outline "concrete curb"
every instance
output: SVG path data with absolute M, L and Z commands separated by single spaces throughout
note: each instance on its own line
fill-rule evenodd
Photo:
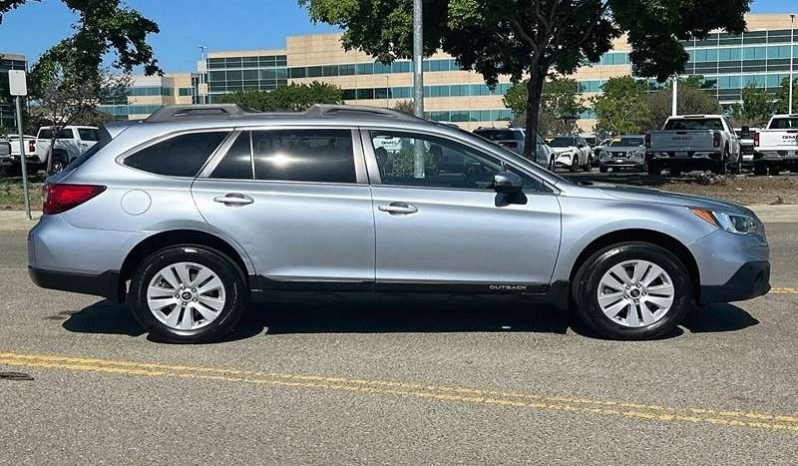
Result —
M 798 205 L 789 204 L 791 205 L 756 205 L 746 206 L 757 214 L 764 223 L 798 223 Z M 33 227 L 40 216 L 42 212 L 33 212 L 34 221 L 28 220 L 23 211 L 0 211 L 0 231 L 26 231 Z

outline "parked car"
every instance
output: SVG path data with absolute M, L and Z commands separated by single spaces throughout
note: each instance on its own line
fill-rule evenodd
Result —
M 497 145 L 473 135 L 387 109 L 349 106 L 317 106 L 298 114 L 250 114 L 233 105 L 165 107 L 142 122 L 109 124 L 100 131 L 100 143 L 47 180 L 42 217 L 28 235 L 29 274 L 40 287 L 99 295 L 116 302 L 128 301 L 135 316 L 156 338 L 180 342 L 210 341 L 225 336 L 241 318 L 247 302 L 276 297 L 282 291 L 426 292 L 511 295 L 526 303 L 547 302 L 565 310 L 573 304 L 576 315 L 603 338 L 646 339 L 671 334 L 693 303 L 735 302 L 764 294 L 769 290 L 769 249 L 762 222 L 747 208 L 718 200 L 627 187 L 595 186 L 570 182 Z
M 12 165 L 11 154 L 11 149 L 10 144 L 6 141 L 0 140 L 0 167 L 3 171 L 7 171 Z
M 610 169 L 614 170 L 627 169 L 645 170 L 645 137 L 641 135 L 637 136 L 632 135 L 630 136 L 623 136 L 613 142 L 606 148 L 601 151 L 599 158 L 599 166 L 600 172 L 605 173 Z
M 599 162 L 599 158 L 602 151 L 606 148 L 613 142 L 613 138 L 605 138 L 592 148 L 593 154 L 593 166 L 598 166 Z
M 774 115 L 770 120 L 766 129 L 754 133 L 754 172 L 758 175 L 763 175 L 769 173 L 777 176 L 783 168 L 795 171 L 798 164 L 798 114 L 791 115 Z
M 754 156 L 754 135 L 759 129 L 745 126 L 734 131 L 740 141 L 741 161 L 742 165 L 750 167 L 753 166 Z
M 590 170 L 591 166 L 591 149 L 585 140 L 578 136 L 572 136 L 562 135 L 554 138 L 549 144 L 555 155 L 555 167 L 563 167 L 568 168 L 571 172 L 575 172 L 579 169 Z
M 56 137 L 52 155 L 51 173 L 59 173 L 65 166 L 95 145 L 99 139 L 99 131 L 97 127 L 83 126 L 66 126 L 59 131 Z M 53 127 L 40 127 L 36 139 L 35 158 L 31 159 L 34 164 L 43 167 L 48 165 L 48 155 L 53 136 Z
M 523 156 L 525 148 L 525 130 L 518 128 L 478 128 L 472 133 L 489 140 Z M 553 169 L 553 153 L 542 137 L 538 136 L 537 141 L 535 162 L 542 166 Z
M 649 132 L 646 136 L 646 156 L 649 174 L 658 176 L 663 169 L 667 169 L 671 175 L 678 176 L 684 171 L 697 170 L 711 170 L 719 174 L 726 174 L 728 170 L 739 171 L 741 159 L 739 141 L 726 117 L 722 115 L 688 115 L 668 117 L 662 130 Z

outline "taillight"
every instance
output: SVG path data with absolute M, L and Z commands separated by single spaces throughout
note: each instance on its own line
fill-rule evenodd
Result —
M 105 186 L 91 185 L 63 184 L 46 184 L 43 188 L 43 214 L 50 215 L 61 213 L 82 204 L 103 192 L 106 188 Z
M 759 147 L 760 143 L 760 134 L 758 131 L 753 134 L 753 142 L 755 147 Z
M 29 140 L 28 143 L 29 154 L 34 154 L 36 151 L 36 141 L 34 140 Z
M 645 137 L 645 146 L 646 148 L 650 148 L 651 146 L 651 136 L 650 134 L 646 134 Z
M 716 147 L 720 147 L 721 141 L 721 137 L 720 133 L 715 132 L 713 136 L 713 146 Z

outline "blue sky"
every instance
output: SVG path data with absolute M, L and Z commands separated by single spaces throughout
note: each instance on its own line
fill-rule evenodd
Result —
M 297 6 L 297 0 L 127 0 L 127 4 L 158 23 L 162 32 L 150 40 L 163 69 L 168 72 L 194 71 L 199 54 L 198 45 L 205 45 L 211 50 L 257 49 L 283 48 L 285 35 L 325 32 L 336 30 L 328 25 L 311 23 L 305 11 Z M 32 2 L 5 16 L 3 23 L 0 27 L 0 50 L 7 52 L 24 53 L 31 62 L 53 44 L 70 34 L 74 16 L 65 8 L 60 0 L 44 0 L 40 3 Z M 753 12 L 787 12 L 791 3 L 798 12 L 798 0 L 754 0 Z

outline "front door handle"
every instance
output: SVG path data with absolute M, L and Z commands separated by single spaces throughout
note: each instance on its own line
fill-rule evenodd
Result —
M 214 202 L 220 203 L 224 204 L 228 206 L 240 206 L 252 204 L 254 201 L 254 199 L 248 196 L 242 194 L 236 193 L 229 193 L 224 196 L 220 196 L 213 198 Z
M 401 214 L 406 215 L 413 214 L 418 212 L 418 208 L 410 204 L 402 202 L 392 202 L 385 205 L 381 205 L 377 208 L 381 211 L 391 214 Z

